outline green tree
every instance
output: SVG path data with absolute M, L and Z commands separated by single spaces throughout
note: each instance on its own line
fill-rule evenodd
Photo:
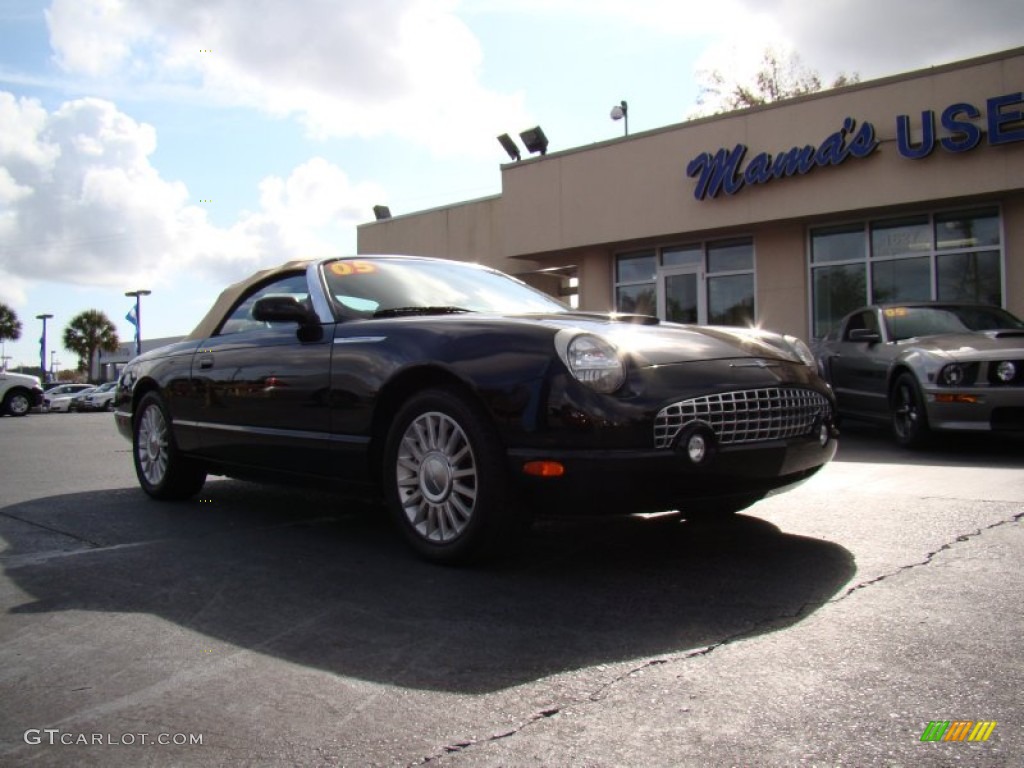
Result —
M 759 68 L 751 81 L 730 80 L 718 70 L 702 71 L 697 74 L 701 80 L 698 102 L 701 114 L 714 114 L 762 105 L 785 99 L 817 92 L 826 89 L 818 73 L 805 66 L 797 53 L 782 53 L 773 48 L 766 48 Z M 857 73 L 847 74 L 840 72 L 827 88 L 835 88 L 858 83 L 860 79 Z
M 17 341 L 21 336 L 22 324 L 18 319 L 16 313 L 6 304 L 0 303 L 0 341 Z
M 63 346 L 79 356 L 78 370 L 87 372 L 88 377 L 93 378 L 92 364 L 99 350 L 110 352 L 116 351 L 120 343 L 115 326 L 103 312 L 96 310 L 86 310 L 75 316 L 68 324 L 63 333 Z

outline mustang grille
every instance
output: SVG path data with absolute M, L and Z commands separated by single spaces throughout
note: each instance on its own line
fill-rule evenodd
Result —
M 816 423 L 827 415 L 829 408 L 828 400 L 818 392 L 802 389 L 776 387 L 729 392 L 693 398 L 667 406 L 659 411 L 654 424 L 655 449 L 671 447 L 682 428 L 700 421 L 711 428 L 720 444 L 739 444 L 773 440 L 809 434 Z

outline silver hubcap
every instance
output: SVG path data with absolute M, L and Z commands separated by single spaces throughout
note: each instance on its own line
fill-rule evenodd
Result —
M 9 408 L 12 414 L 17 415 L 22 415 L 28 412 L 30 408 L 28 398 L 20 394 L 15 394 L 9 402 Z
M 917 410 L 913 394 L 907 385 L 901 385 L 898 390 L 897 404 L 895 410 L 897 427 L 902 435 L 906 436 L 914 429 L 919 416 Z
M 424 538 L 433 542 L 449 542 L 459 537 L 471 520 L 475 507 L 478 482 L 474 456 L 467 437 L 458 423 L 443 413 L 429 412 L 418 416 L 408 427 L 400 443 L 396 466 L 396 482 L 400 502 L 411 525 Z
M 155 486 L 162 482 L 166 474 L 168 462 L 168 435 L 167 424 L 159 407 L 150 404 L 141 414 L 136 449 L 140 470 L 149 484 Z

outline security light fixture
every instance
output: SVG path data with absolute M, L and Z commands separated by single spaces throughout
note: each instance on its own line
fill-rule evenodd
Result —
M 517 161 L 521 161 L 521 154 L 519 149 L 512 138 L 506 133 L 498 136 L 497 139 L 512 160 Z
M 382 205 L 375 205 L 373 209 L 376 220 L 380 221 L 390 219 L 392 216 L 391 212 L 388 206 Z
M 628 103 L 624 100 L 618 105 L 616 105 L 611 109 L 610 114 L 611 119 L 616 121 L 624 118 L 625 135 L 629 136 L 628 119 Z
M 538 153 L 545 156 L 548 145 L 548 140 L 542 129 L 538 126 L 521 132 L 520 136 L 527 150 L 531 153 Z

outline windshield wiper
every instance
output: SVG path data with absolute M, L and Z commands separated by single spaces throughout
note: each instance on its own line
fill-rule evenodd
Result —
M 437 315 L 467 313 L 473 311 L 471 310 L 454 306 L 408 306 L 383 309 L 374 312 L 373 317 L 380 318 L 395 317 L 413 315 Z

